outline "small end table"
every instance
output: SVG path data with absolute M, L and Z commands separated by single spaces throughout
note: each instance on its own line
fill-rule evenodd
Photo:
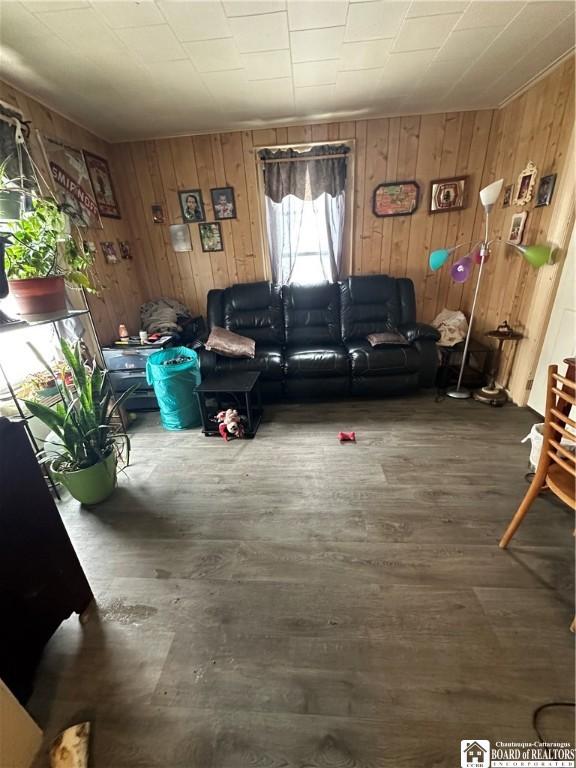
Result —
M 240 414 L 246 418 L 245 438 L 254 438 L 262 417 L 263 412 L 259 382 L 260 372 L 239 372 L 227 374 L 210 376 L 203 380 L 196 390 L 202 418 L 202 430 L 205 436 L 220 436 L 218 425 L 215 420 L 216 414 L 223 409 L 223 403 L 233 404 Z M 216 409 L 208 405 L 207 399 L 212 399 L 216 401 Z
M 503 346 L 506 341 L 511 341 L 516 342 L 523 338 L 522 334 L 516 331 L 508 325 L 507 320 L 494 330 L 488 332 L 484 335 L 498 340 L 498 345 L 491 371 L 489 384 L 482 388 L 473 392 L 473 398 L 478 401 L 496 407 L 504 405 L 508 399 L 505 389 L 496 385 L 496 378 L 498 371 Z

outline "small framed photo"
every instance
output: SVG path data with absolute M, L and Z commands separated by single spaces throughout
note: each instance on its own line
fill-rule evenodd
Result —
M 195 190 L 186 190 L 178 191 L 179 200 L 183 219 L 185 223 L 205 222 L 205 216 L 204 207 L 201 190 L 197 189 Z
M 514 185 L 509 185 L 504 188 L 504 193 L 502 207 L 505 208 L 509 207 L 511 203 L 513 193 L 513 189 Z
M 514 205 L 519 206 L 525 205 L 531 201 L 533 197 L 537 174 L 537 169 L 533 162 L 529 162 L 525 169 L 519 174 L 517 182 L 517 191 L 514 200 Z
M 237 217 L 235 204 L 234 191 L 233 187 L 224 187 L 211 189 L 212 204 L 214 212 L 214 217 L 219 220 L 229 219 L 233 219 Z
M 165 221 L 163 206 L 160 204 L 152 204 L 151 209 L 152 213 L 152 217 L 153 223 L 158 224 L 163 224 Z
M 465 197 L 467 176 L 450 178 L 431 181 L 430 192 L 430 200 L 429 213 L 447 212 L 465 208 Z
M 221 227 L 219 223 L 205 223 L 199 225 L 202 250 L 205 252 L 223 251 L 223 244 L 221 231 Z
M 541 177 L 536 196 L 535 208 L 549 205 L 551 201 L 553 194 L 557 176 L 557 174 L 552 174 Z
M 85 254 L 94 262 L 96 255 L 97 250 L 96 245 L 93 241 L 83 241 L 83 249 Z
M 512 216 L 509 234 L 507 241 L 512 244 L 519 245 L 522 241 L 524 231 L 528 214 L 529 213 L 525 211 L 520 213 L 516 213 Z
M 172 247 L 175 252 L 185 252 L 193 250 L 190 236 L 190 232 L 187 224 L 178 224 L 169 226 Z
M 116 250 L 114 242 L 110 241 L 102 241 L 100 243 L 101 249 L 107 263 L 113 264 L 119 261 Z
M 120 253 L 121 258 L 124 260 L 131 260 L 132 258 L 130 242 L 125 240 L 119 240 L 118 242 Z
M 410 215 L 417 209 L 419 197 L 419 185 L 414 181 L 384 183 L 377 186 L 374 191 L 373 196 L 373 212 L 375 216 L 382 217 Z
M 99 212 L 101 216 L 113 218 L 121 218 L 120 211 L 116 197 L 107 160 L 84 150 L 83 153 Z

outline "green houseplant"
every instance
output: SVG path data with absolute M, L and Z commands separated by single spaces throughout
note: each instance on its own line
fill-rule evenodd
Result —
M 111 390 L 106 385 L 103 371 L 94 364 L 88 369 L 82 361 L 79 343 L 72 347 L 62 338 L 61 348 L 64 359 L 71 373 L 73 388 L 69 388 L 59 381 L 53 371 L 34 347 L 32 349 L 57 383 L 62 400 L 53 408 L 31 400 L 23 400 L 30 413 L 38 418 L 56 434 L 58 451 L 52 449 L 43 451 L 42 461 L 50 462 L 52 472 L 65 486 L 76 500 L 89 505 L 101 502 L 111 494 L 115 487 L 117 463 L 121 448 L 125 448 L 125 465 L 129 460 L 130 443 L 128 435 L 116 431 L 111 423 L 112 417 L 122 403 L 137 387 L 129 388 L 110 408 Z
M 32 209 L 23 213 L 18 221 L 10 222 L 7 226 L 9 231 L 8 244 L 5 250 L 5 267 L 10 289 L 16 300 L 21 314 L 28 316 L 43 315 L 66 310 L 65 293 L 65 282 L 88 291 L 94 290 L 87 273 L 92 264 L 92 256 L 79 247 L 75 239 L 67 233 L 65 217 L 59 205 L 52 199 L 37 197 L 32 199 Z

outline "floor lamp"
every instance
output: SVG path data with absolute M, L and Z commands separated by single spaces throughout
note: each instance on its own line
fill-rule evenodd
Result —
M 473 325 L 475 311 L 485 263 L 490 255 L 490 245 L 495 241 L 489 239 L 489 219 L 490 215 L 503 187 L 504 179 L 500 179 L 480 190 L 480 199 L 485 211 L 485 228 L 483 241 L 476 242 L 468 253 L 451 266 L 451 276 L 454 281 L 464 283 L 470 276 L 476 263 L 479 267 L 461 363 L 456 387 L 446 391 L 447 396 L 457 399 L 469 399 L 473 393 L 467 388 L 462 386 L 462 382 Z M 518 249 L 527 261 L 535 267 L 539 267 L 550 262 L 552 249 L 546 245 L 521 246 L 516 244 L 509 243 Z M 439 249 L 431 252 L 429 259 L 429 263 L 432 270 L 436 270 L 443 266 L 447 259 L 460 248 L 469 246 L 475 241 L 470 241 L 448 248 Z

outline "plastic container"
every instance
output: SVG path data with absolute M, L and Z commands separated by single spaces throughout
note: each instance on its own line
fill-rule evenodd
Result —
M 148 384 L 153 387 L 159 405 L 161 422 L 166 430 L 180 430 L 199 426 L 201 422 L 201 415 L 195 391 L 201 380 L 198 356 L 195 352 L 185 347 L 175 347 L 157 352 L 149 357 L 146 367 L 146 376 Z M 185 358 L 182 362 L 170 364 L 170 360 Z
M 534 471 L 538 465 L 542 448 L 543 440 L 544 423 L 537 423 L 532 426 L 529 434 L 520 442 L 524 443 L 529 440 L 531 441 L 530 463 Z

